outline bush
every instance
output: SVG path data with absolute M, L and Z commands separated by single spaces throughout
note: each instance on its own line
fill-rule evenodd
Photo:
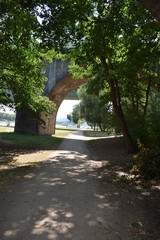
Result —
M 133 156 L 131 160 L 132 162 L 132 168 L 130 171 L 130 173 L 135 175 L 138 178 L 142 180 L 151 180 L 155 179 L 160 178 L 160 151 L 159 149 L 155 150 L 151 150 L 148 148 L 144 147 L 144 145 L 140 143 L 140 140 L 138 143 L 139 152 L 135 155 Z
M 160 115 L 154 116 L 154 120 L 152 115 L 146 117 L 140 114 L 133 112 L 129 111 L 125 113 L 125 119 L 130 133 L 133 140 L 136 146 L 137 140 L 138 139 L 140 139 L 140 142 L 144 144 L 146 147 L 150 148 L 154 148 L 157 146 L 159 146 L 160 140 L 160 130 L 159 132 L 160 126 L 160 120 L 159 122 Z

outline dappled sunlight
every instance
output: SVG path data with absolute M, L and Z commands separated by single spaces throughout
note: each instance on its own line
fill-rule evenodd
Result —
M 106 230 L 106 223 L 103 217 L 102 217 L 104 210 L 109 211 L 109 215 L 112 215 L 112 210 L 114 207 L 106 198 L 106 196 L 102 196 L 98 189 L 95 189 L 96 179 L 98 179 L 96 168 L 91 168 L 87 159 L 87 155 L 74 151 L 71 152 L 63 151 L 63 153 L 60 152 L 54 157 L 49 158 L 45 165 L 37 167 L 33 172 L 25 176 L 26 181 L 28 182 L 26 187 L 25 181 L 19 190 L 19 201 L 21 201 L 21 195 L 25 200 L 25 205 L 26 211 L 22 214 L 23 218 L 11 223 L 6 226 L 4 231 L 1 232 L 3 239 L 15 239 L 22 234 L 25 234 L 27 228 L 29 232 L 28 238 L 41 239 L 80 239 L 83 235 L 82 239 L 97 239 L 98 235 L 102 240 L 108 234 Z M 30 202 L 32 202 L 32 207 L 35 211 L 30 216 Z M 11 209 L 12 214 L 16 214 L 16 209 Z M 13 195 L 14 189 L 9 193 Z M 20 203 L 16 202 L 16 206 Z M 36 173 L 38 170 L 38 176 Z
M 109 164 L 110 159 L 106 160 L 106 165 L 109 167 L 104 169 L 102 161 L 96 161 L 90 157 L 83 141 L 80 139 L 81 135 L 77 134 L 75 139 L 73 135 L 60 146 L 59 150 L 55 152 L 41 165 L 37 166 L 28 173 L 21 182 L 11 188 L 0 196 L 0 204 L 1 208 L 0 215 L 0 221 L 4 221 L 0 229 L 0 239 L 5 240 L 29 239 L 40 240 L 63 240 L 67 239 L 80 240 L 104 240 L 109 239 L 116 240 L 120 239 L 125 240 L 141 237 L 150 236 L 152 240 L 152 233 L 153 225 L 159 226 L 160 221 L 155 217 L 157 213 L 150 212 L 149 205 L 154 203 L 158 210 L 158 205 L 146 194 L 142 195 L 139 189 L 136 193 L 134 191 L 129 194 L 118 185 L 118 186 L 110 179 L 112 170 Z M 116 173 L 117 177 L 123 172 L 119 166 Z M 158 236 L 158 231 L 153 236 Z M 5 210 L 8 205 L 7 211 Z
M 49 240 L 51 236 L 57 237 L 60 233 L 61 235 L 66 234 L 64 235 L 68 234 L 70 229 L 74 227 L 74 225 L 73 223 L 68 221 L 64 221 L 63 219 L 68 219 L 74 216 L 73 215 L 71 212 L 60 211 L 58 212 L 51 208 L 51 209 L 46 209 L 47 215 L 43 217 L 35 223 L 35 225 L 32 231 L 32 234 L 35 235 L 40 235 L 44 233 L 46 233 L 48 234 L 48 238 Z
M 107 183 L 100 179 L 96 169 L 89 166 L 88 161 L 80 158 L 80 154 L 74 152 L 75 156 L 75 161 L 69 157 L 67 152 L 65 158 L 58 154 L 55 158 L 49 159 L 45 166 L 37 167 L 33 172 L 28 174 L 25 178 L 28 182 L 27 187 L 25 182 L 21 183 L 19 190 L 19 200 L 13 205 L 18 207 L 21 200 L 21 196 L 23 196 L 25 208 L 21 218 L 18 220 L 10 222 L 5 228 L 0 230 L 1 235 L 1 239 L 10 239 L 15 240 L 26 234 L 29 230 L 28 239 L 43 240 L 76 239 L 86 239 L 95 240 L 100 239 L 105 240 L 107 236 L 111 239 L 118 239 L 118 235 L 123 237 L 120 239 L 127 239 L 128 234 L 137 234 L 138 231 L 129 226 L 138 221 L 144 224 L 139 228 L 145 237 L 145 230 L 143 217 L 144 216 L 138 213 L 136 217 L 132 214 L 135 208 L 134 201 L 135 195 L 130 196 L 130 200 L 126 198 L 126 193 L 122 192 L 115 187 L 109 187 Z M 16 208 L 11 208 L 8 215 L 16 214 Z M 32 207 L 35 211 L 30 210 L 30 202 L 32 202 Z M 14 187 L 10 192 L 11 196 L 14 192 Z M 143 213 L 143 204 L 139 206 Z M 125 207 L 128 212 L 123 212 Z M 83 197 L 85 193 L 88 197 Z M 10 201 L 9 197 L 6 201 Z M 127 210 L 129 206 L 130 211 Z M 131 233 L 129 233 L 129 228 Z
M 16 166 L 19 165 L 21 166 L 26 165 L 30 165 L 32 163 L 37 164 L 35 163 L 39 163 L 46 160 L 51 154 L 54 151 L 50 150 L 44 150 L 42 151 L 35 152 L 29 153 L 25 153 L 22 158 L 22 155 L 17 155 L 19 156 L 14 157 L 15 164 Z

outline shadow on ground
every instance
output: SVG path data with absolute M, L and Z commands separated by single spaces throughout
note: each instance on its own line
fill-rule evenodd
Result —
M 50 158 L 47 162 L 42 165 L 37 167 L 25 176 L 24 180 L 7 191 L 0 195 L 0 240 L 19 240 L 17 239 L 25 240 L 31 239 L 38 240 L 62 240 L 67 239 L 80 240 L 159 240 L 160 238 L 160 192 L 156 189 L 151 190 L 133 189 L 127 191 L 112 183 L 105 180 L 104 173 L 100 166 L 98 161 L 92 160 L 86 151 L 81 146 L 82 141 L 76 140 L 68 139 L 66 145 L 61 147 L 58 154 Z M 125 154 L 124 149 L 120 149 L 118 158 L 122 152 Z M 117 146 L 113 139 L 115 149 L 118 149 L 118 141 Z M 111 157 L 107 156 L 107 160 L 111 162 Z M 68 146 L 70 146 L 70 150 L 68 152 Z M 75 143 L 77 146 L 75 151 Z

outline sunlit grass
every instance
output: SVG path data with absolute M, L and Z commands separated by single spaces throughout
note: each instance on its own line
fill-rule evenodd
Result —
M 14 131 L 14 127 L 0 126 L 0 133 L 3 132 L 13 132 Z
M 65 137 L 72 132 L 78 130 L 74 128 L 56 128 L 55 135 L 53 136 L 59 137 L 63 137 L 61 138 Z

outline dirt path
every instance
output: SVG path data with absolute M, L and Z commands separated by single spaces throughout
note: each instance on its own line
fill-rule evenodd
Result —
M 82 136 L 82 131 L 74 132 L 74 133 L 64 140 L 58 151 L 47 161 L 43 164 L 36 168 L 22 180 L 18 182 L 13 186 L 6 190 L 0 193 L 0 240 L 63 240 L 67 239 L 78 240 L 154 240 L 160 240 L 160 231 L 159 206 L 155 199 L 148 198 L 147 192 L 137 194 L 136 191 L 127 192 L 122 190 L 112 183 L 107 182 L 103 180 L 103 176 L 99 170 L 101 163 L 92 160 L 88 151 L 85 145 L 85 140 L 89 139 Z

